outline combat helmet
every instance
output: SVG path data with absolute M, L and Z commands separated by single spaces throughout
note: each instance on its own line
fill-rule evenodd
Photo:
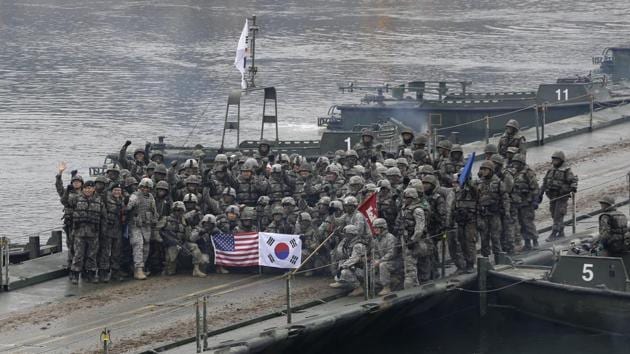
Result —
M 201 181 L 200 181 L 198 176 L 194 175 L 191 175 L 187 177 L 184 182 L 185 182 L 186 185 L 189 184 L 199 185 Z
M 413 143 L 416 145 L 426 145 L 428 141 L 428 139 L 426 135 L 424 134 L 419 134 L 419 135 L 415 137 Z
M 164 181 L 158 181 L 156 185 L 156 189 L 160 189 L 168 191 L 170 189 L 169 186 L 168 182 Z
M 417 189 L 409 187 L 404 190 L 403 195 L 404 198 L 410 198 L 417 199 L 418 197 Z
M 225 208 L 225 214 L 229 214 L 230 213 L 234 214 L 238 216 L 240 215 L 240 211 L 239 206 L 235 205 L 231 205 Z
M 612 196 L 606 195 L 599 199 L 598 203 L 606 204 L 610 206 L 616 205 L 615 204 L 615 198 Z
M 198 203 L 198 199 L 196 195 L 192 193 L 189 193 L 184 196 L 183 201 L 185 203 Z
M 551 156 L 552 159 L 556 158 L 562 161 L 565 161 L 566 159 L 565 155 L 563 151 L 555 151 Z
M 358 204 L 358 200 L 353 196 L 349 196 L 345 198 L 344 199 L 343 204 L 346 205 L 357 206 Z
M 509 119 L 505 126 L 506 127 L 511 127 L 517 130 L 521 129 L 520 128 L 518 121 L 514 119 Z
M 205 214 L 201 221 L 201 224 L 211 223 L 212 224 L 216 224 L 216 216 L 212 214 Z
M 498 154 L 498 149 L 496 145 L 491 143 L 489 144 L 487 144 L 484 149 L 484 153 L 487 153 Z
M 281 199 L 281 205 L 287 205 L 296 206 L 296 202 L 294 198 L 292 197 L 285 197 Z
M 452 143 L 448 140 L 444 139 L 445 140 L 440 140 L 437 144 L 437 148 L 441 148 L 450 151 L 452 147 Z
M 174 201 L 172 205 L 172 209 L 173 211 L 177 210 L 186 211 L 186 208 L 184 202 L 180 201 Z
M 166 175 L 168 171 L 167 170 L 166 166 L 163 165 L 163 164 L 159 164 L 155 167 L 154 174 L 162 174 Z
M 83 183 L 84 181 L 82 176 L 78 174 L 75 174 L 73 177 L 72 175 L 71 182 L 78 181 L 82 182 Z
M 397 167 L 392 167 L 387 170 L 386 175 L 387 177 L 394 176 L 402 177 L 402 175 L 400 169 Z
M 140 182 L 138 186 L 139 187 L 146 187 L 150 189 L 154 188 L 153 187 L 153 181 L 149 178 L 143 178 Z
M 525 161 L 525 160 L 524 156 L 521 154 L 515 154 L 512 158 L 511 162 L 519 162 L 523 164 L 527 163 Z
M 492 156 L 490 160 L 492 162 L 496 165 L 503 166 L 504 164 L 504 159 L 501 155 L 497 154 L 496 154 Z
M 487 161 L 483 161 L 480 166 L 480 169 L 488 169 L 493 172 L 495 167 L 494 162 L 486 160 Z
M 346 225 L 343 229 L 343 233 L 346 234 L 351 235 L 355 235 L 355 236 L 359 234 L 359 230 L 358 230 L 357 226 L 353 225 Z
M 241 220 L 251 220 L 255 219 L 255 211 L 254 209 L 250 207 L 246 207 L 241 214 L 240 217 Z
M 228 163 L 228 160 L 227 155 L 223 154 L 217 154 L 214 159 L 214 162 L 217 163 Z
M 277 205 L 273 207 L 272 211 L 272 215 L 276 215 L 280 214 L 283 215 L 284 213 L 284 211 L 282 207 L 278 205 Z
M 378 218 L 374 220 L 373 225 L 376 229 L 377 228 L 387 229 L 387 221 L 383 218 Z
M 430 184 L 436 187 L 438 186 L 438 182 L 437 178 L 433 175 L 425 175 L 422 179 L 423 184 Z

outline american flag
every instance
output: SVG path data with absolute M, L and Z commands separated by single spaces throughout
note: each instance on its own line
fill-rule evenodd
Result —
M 253 266 L 258 266 L 259 250 L 259 238 L 257 232 L 229 234 L 220 233 L 212 236 L 212 242 L 214 247 L 215 261 L 216 265 L 240 267 Z

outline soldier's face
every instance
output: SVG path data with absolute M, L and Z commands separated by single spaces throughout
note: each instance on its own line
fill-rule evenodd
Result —
M 157 192 L 158 197 L 163 198 L 167 195 L 168 191 L 163 189 L 158 189 Z
M 481 168 L 479 171 L 480 176 L 484 177 L 488 177 L 490 175 L 491 171 L 490 169 L 486 168 Z
M 352 214 L 354 212 L 355 208 L 353 205 L 345 205 L 344 207 L 344 211 L 348 214 Z
M 411 134 L 407 133 L 403 133 L 402 136 L 403 140 L 406 142 L 410 141 L 411 140 L 413 136 Z
M 306 178 L 310 175 L 310 172 L 306 171 L 300 171 L 299 173 L 301 177 Z
M 83 182 L 80 181 L 80 180 L 76 180 L 72 182 L 72 185 L 73 189 L 78 190 L 80 190 L 82 188 Z
M 144 186 L 142 186 L 141 188 L 140 186 L 140 191 L 145 194 L 148 194 L 150 190 L 148 187 Z
M 195 184 L 190 184 L 190 183 L 186 185 L 187 190 L 191 192 L 192 193 L 196 192 L 197 188 L 197 185 Z
M 494 154 L 492 153 L 486 153 L 484 154 L 485 160 L 489 160 L 487 161 L 491 160 L 491 159 Z
M 237 214 L 233 213 L 227 213 L 227 219 L 230 221 L 236 221 L 237 219 Z
M 241 222 L 243 226 L 250 227 L 252 224 L 252 220 L 248 219 L 242 219 Z
M 157 163 L 158 164 L 164 163 L 163 162 L 163 156 L 161 155 L 154 155 L 151 157 L 151 161 L 153 161 Z
M 562 164 L 562 160 L 561 160 L 557 158 L 552 158 L 552 165 L 555 167 L 560 167 Z
M 457 151 L 458 152 L 452 152 L 451 154 L 452 158 L 456 160 L 460 160 L 462 156 L 462 153 Z
M 362 139 L 364 143 L 369 144 L 371 141 L 372 143 L 372 137 L 370 136 L 363 136 Z
M 97 182 L 96 181 L 95 186 L 96 191 L 101 192 L 105 189 L 105 184 L 101 182 Z
M 252 172 L 250 171 L 242 171 L 241 174 L 245 179 L 247 179 L 251 178 Z
M 265 144 L 263 144 L 259 146 L 259 151 L 264 154 L 266 154 L 269 150 L 269 146 Z
M 376 236 L 380 236 L 384 234 L 386 232 L 386 228 L 378 227 L 374 228 Z
M 356 165 L 357 161 L 356 157 L 352 156 L 350 156 L 346 158 L 347 163 L 352 166 Z
M 113 188 L 112 191 L 112 196 L 115 198 L 120 198 L 122 195 L 122 189 L 120 188 Z
M 149 177 L 153 176 L 154 170 L 155 169 L 147 169 L 146 172 L 148 177 Z
M 92 186 L 85 186 L 82 190 L 85 196 L 90 197 L 94 194 L 95 190 L 96 189 Z
M 333 173 L 329 173 L 327 174 L 326 175 L 326 180 L 330 182 L 334 182 L 336 180 L 337 176 L 337 175 Z
M 512 127 L 506 127 L 506 130 L 505 130 L 507 134 L 512 135 L 516 132 L 516 129 Z
M 107 174 L 108 179 L 113 180 L 117 180 L 119 176 L 119 172 L 115 171 L 108 171 Z
M 134 155 L 135 160 L 140 161 L 144 161 L 145 156 L 144 153 L 139 152 Z
M 312 222 L 307 220 L 303 220 L 299 222 L 301 223 L 300 224 L 303 229 L 306 229 L 310 227 L 311 223 Z
M 277 222 L 281 220 L 282 218 L 282 214 L 279 214 L 277 213 L 272 216 L 273 220 Z
M 161 173 L 155 173 L 154 172 L 153 177 L 155 180 L 157 182 L 165 180 L 166 176 L 165 174 Z

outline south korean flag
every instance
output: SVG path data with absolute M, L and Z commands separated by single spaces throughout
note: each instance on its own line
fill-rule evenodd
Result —
M 298 268 L 301 263 L 301 251 L 302 243 L 298 235 L 293 235 L 269 233 L 261 233 L 259 235 L 259 265 L 264 266 L 287 269 L 290 268 Z

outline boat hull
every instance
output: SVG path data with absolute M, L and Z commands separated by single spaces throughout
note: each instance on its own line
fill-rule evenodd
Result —
M 543 280 L 528 280 L 523 283 L 523 278 L 491 270 L 488 274 L 489 288 L 505 288 L 492 293 L 491 304 L 503 307 L 509 307 L 532 316 L 580 328 L 622 335 L 626 336 L 630 335 L 630 293 L 600 289 L 587 288 L 563 284 L 558 284 Z

